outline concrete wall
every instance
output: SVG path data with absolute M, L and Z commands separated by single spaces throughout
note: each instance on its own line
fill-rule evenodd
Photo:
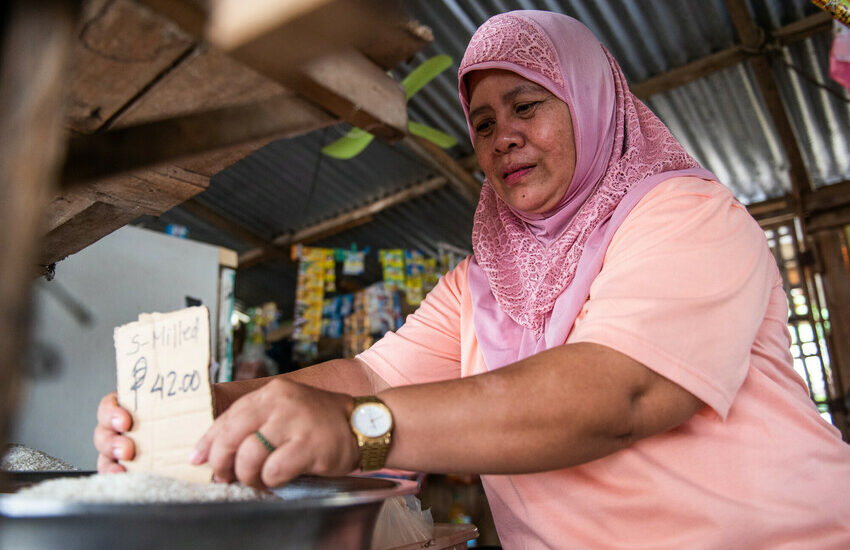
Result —
M 57 372 L 27 378 L 23 399 L 10 440 L 47 453 L 82 469 L 95 469 L 96 455 L 92 441 L 97 406 L 103 395 L 115 390 L 116 382 L 113 328 L 135 320 L 140 312 L 170 312 L 186 306 L 186 295 L 199 299 L 210 309 L 211 318 L 216 320 L 219 248 L 127 226 L 57 264 L 55 281 L 38 281 L 34 294 L 32 340 L 35 345 L 45 345 L 58 354 L 61 363 Z M 80 304 L 92 316 L 89 324 L 81 323 L 62 302 L 65 294 Z

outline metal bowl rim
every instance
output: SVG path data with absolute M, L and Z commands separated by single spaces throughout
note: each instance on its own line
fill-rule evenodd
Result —
M 17 499 L 12 495 L 0 495 L 0 518 L 12 519 L 74 517 L 81 516 L 92 517 L 101 516 L 116 517 L 124 515 L 171 518 L 177 519 L 198 516 L 210 519 L 218 516 L 231 518 L 241 515 L 249 516 L 274 515 L 291 511 L 303 511 L 307 509 L 337 509 L 378 503 L 388 498 L 416 493 L 420 489 L 415 481 L 383 478 L 362 478 L 385 481 L 392 484 L 384 488 L 346 491 L 332 494 L 301 498 L 255 501 L 132 503 L 76 502 L 45 498 Z

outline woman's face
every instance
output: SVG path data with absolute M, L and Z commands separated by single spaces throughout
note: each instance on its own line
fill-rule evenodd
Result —
M 572 122 L 568 106 L 546 89 L 509 71 L 490 69 L 473 72 L 466 76 L 469 93 L 470 118 L 473 130 L 473 144 L 478 161 L 485 175 L 496 192 L 507 204 L 517 210 L 530 213 L 544 213 L 556 207 L 569 187 L 575 170 L 576 156 Z

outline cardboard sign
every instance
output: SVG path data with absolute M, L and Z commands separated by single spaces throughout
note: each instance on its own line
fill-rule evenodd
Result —
M 141 471 L 159 474 L 192 482 L 210 482 L 212 470 L 206 465 L 189 465 L 189 456 L 196 443 L 213 423 L 212 393 L 209 376 L 210 353 L 209 312 L 206 307 L 192 307 L 170 313 L 141 314 L 138 321 L 114 329 L 119 404 L 131 413 L 134 425 L 127 434 L 135 443 L 135 459 L 120 462 L 130 472 Z

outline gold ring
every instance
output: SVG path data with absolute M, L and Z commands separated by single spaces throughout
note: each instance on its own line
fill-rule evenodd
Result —
M 258 431 L 255 431 L 254 434 L 259 440 L 267 450 L 270 453 L 274 452 L 276 448 Z

